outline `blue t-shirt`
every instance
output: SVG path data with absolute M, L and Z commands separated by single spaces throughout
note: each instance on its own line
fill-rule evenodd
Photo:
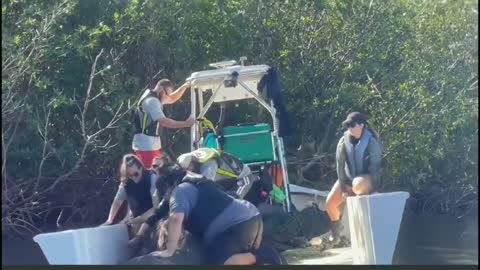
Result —
M 227 208 L 210 223 L 204 235 L 204 240 L 207 244 L 213 240 L 218 235 L 222 233 L 231 227 L 259 215 L 258 209 L 252 204 L 244 200 L 234 199 Z M 185 219 L 188 219 L 189 215 L 196 205 L 198 197 L 198 188 L 194 185 L 190 183 L 182 183 L 176 187 L 170 198 L 170 213 L 182 213 L 185 215 Z

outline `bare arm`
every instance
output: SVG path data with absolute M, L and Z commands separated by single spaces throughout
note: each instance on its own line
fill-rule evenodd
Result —
M 169 204 L 164 198 L 159 204 L 157 207 L 153 208 L 152 215 L 151 215 L 147 218 L 145 222 L 143 222 L 140 228 L 132 240 L 135 239 L 133 242 L 138 241 L 143 241 L 145 234 L 150 227 L 154 227 L 156 222 L 164 217 L 168 215 L 169 209 Z M 150 210 L 146 211 L 150 213 Z
M 107 221 L 103 224 L 108 225 L 112 224 L 116 216 L 124 201 L 125 200 L 121 200 L 115 199 L 114 200 L 112 203 Z
M 195 120 L 193 118 L 189 118 L 185 121 L 177 121 L 170 118 L 165 117 L 165 118 L 160 119 L 159 122 L 162 127 L 173 128 L 177 129 L 181 128 L 185 128 L 190 127 L 194 124 Z
M 146 212 L 139 216 L 138 216 L 127 222 L 127 224 L 134 224 L 143 223 L 153 215 L 154 215 L 155 208 L 150 208 L 150 209 L 146 211 Z
M 186 90 L 190 87 L 190 83 L 188 82 L 181 86 L 176 90 L 166 97 L 164 101 L 163 100 L 163 104 L 173 104 L 177 102 L 184 94 Z
M 183 225 L 184 215 L 183 213 L 172 213 L 169 217 L 167 223 L 167 254 L 172 255 L 174 254 L 178 247 L 178 243 L 180 238 Z
M 163 199 L 162 200 L 157 207 L 154 208 L 153 213 L 151 216 L 146 219 L 145 223 L 146 223 L 151 226 L 155 226 L 155 223 L 160 220 L 167 216 L 169 212 L 169 204 L 167 200 Z
M 146 223 L 142 223 L 142 224 L 140 228 L 135 236 L 136 237 L 140 239 L 143 239 L 146 233 L 146 231 L 151 227 Z

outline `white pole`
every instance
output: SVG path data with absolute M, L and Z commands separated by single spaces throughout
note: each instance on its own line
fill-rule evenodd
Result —
M 196 103 L 195 86 L 192 82 L 190 89 L 191 95 L 191 117 L 195 119 L 196 119 Z M 198 123 L 196 120 L 193 126 L 192 124 L 191 131 L 191 141 L 190 145 L 191 151 L 195 150 L 194 143 L 197 140 L 196 135 L 196 131 Z

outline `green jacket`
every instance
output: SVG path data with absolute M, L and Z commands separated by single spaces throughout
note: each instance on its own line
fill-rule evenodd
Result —
M 368 144 L 366 148 L 362 158 L 363 164 L 363 171 L 356 172 L 354 175 L 349 176 L 346 171 L 348 167 L 347 153 L 345 143 L 347 139 L 347 143 L 351 143 L 350 138 L 352 137 L 346 132 L 339 141 L 337 145 L 336 154 L 336 161 L 337 175 L 341 186 L 344 191 L 346 184 L 351 183 L 353 177 L 362 174 L 370 174 L 372 177 L 372 189 L 374 190 L 378 188 L 380 184 L 381 165 L 381 161 L 382 153 L 381 146 L 377 139 L 373 136 L 369 139 Z

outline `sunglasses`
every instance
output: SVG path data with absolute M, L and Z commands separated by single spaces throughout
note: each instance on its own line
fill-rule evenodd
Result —
M 152 168 L 155 169 L 159 168 L 159 164 L 152 164 Z
M 354 128 L 358 126 L 359 124 L 360 126 L 360 124 L 356 122 L 354 122 L 346 124 L 347 128 Z
M 135 172 L 133 173 L 128 175 L 129 178 L 136 178 L 140 176 L 140 173 L 139 172 Z

